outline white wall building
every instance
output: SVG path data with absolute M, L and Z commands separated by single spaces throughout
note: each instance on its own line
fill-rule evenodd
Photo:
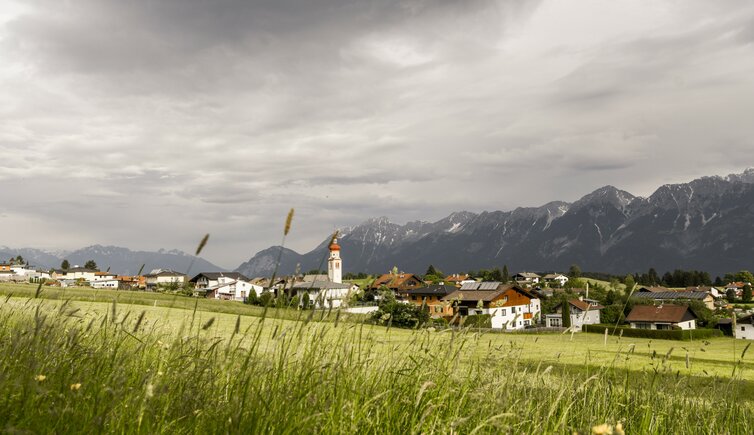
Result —
M 104 278 L 102 279 L 97 279 L 89 282 L 90 287 L 97 289 L 108 289 L 117 290 L 119 287 L 119 281 L 116 279 L 110 279 Z
M 631 328 L 639 329 L 666 330 L 671 330 L 677 327 L 681 329 L 696 329 L 696 316 L 687 306 L 683 305 L 662 304 L 657 306 L 649 305 L 636 305 L 625 319 L 629 322 Z
M 749 315 L 737 320 L 734 332 L 735 339 L 743 339 L 754 340 L 754 315 Z
M 234 278 L 227 276 L 223 276 L 217 278 L 217 284 L 212 287 L 207 287 L 207 296 L 223 300 L 245 301 L 253 291 L 258 297 L 261 295 L 264 289 L 262 286 L 256 285 L 244 280 Z
M 572 299 L 568 301 L 569 305 L 571 328 L 577 331 L 581 331 L 584 324 L 600 324 L 600 310 L 605 308 L 594 301 L 586 301 L 582 299 Z M 563 308 L 562 304 L 555 307 L 555 314 L 547 314 L 545 317 L 545 327 L 563 327 Z

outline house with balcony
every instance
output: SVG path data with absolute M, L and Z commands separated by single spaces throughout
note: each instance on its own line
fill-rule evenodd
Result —
M 453 315 L 465 316 L 479 314 L 490 314 L 491 325 L 493 329 L 522 329 L 537 323 L 541 312 L 541 303 L 539 298 L 533 293 L 515 284 L 505 284 L 498 282 L 476 282 L 465 284 L 459 289 L 443 298 L 442 302 L 449 302 L 453 310 Z

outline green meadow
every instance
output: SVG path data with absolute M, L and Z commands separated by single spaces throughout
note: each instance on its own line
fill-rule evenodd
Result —
M 234 302 L 202 300 L 165 294 L 45 288 L 37 295 L 36 286 L 2 285 L 0 293 L 0 431 L 11 433 L 130 432 L 151 433 L 261 432 L 284 433 L 593 433 L 754 433 L 754 350 L 747 349 L 748 342 L 726 338 L 678 342 L 586 334 L 487 333 L 473 330 L 398 329 L 366 324 L 364 317 L 341 313 L 253 307 Z

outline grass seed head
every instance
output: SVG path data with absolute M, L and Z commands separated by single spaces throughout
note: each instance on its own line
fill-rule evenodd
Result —
M 198 256 L 201 252 L 207 243 L 209 236 L 209 234 L 205 234 L 205 235 L 200 242 L 198 246 L 196 251 L 195 256 Z
M 290 230 L 291 224 L 293 218 L 294 212 L 294 208 L 291 208 L 287 216 L 284 229 L 284 235 L 287 236 Z

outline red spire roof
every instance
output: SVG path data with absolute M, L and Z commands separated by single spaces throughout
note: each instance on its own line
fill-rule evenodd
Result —
M 337 243 L 337 238 L 334 238 L 329 248 L 330 251 L 338 251 L 340 250 L 340 246 Z

